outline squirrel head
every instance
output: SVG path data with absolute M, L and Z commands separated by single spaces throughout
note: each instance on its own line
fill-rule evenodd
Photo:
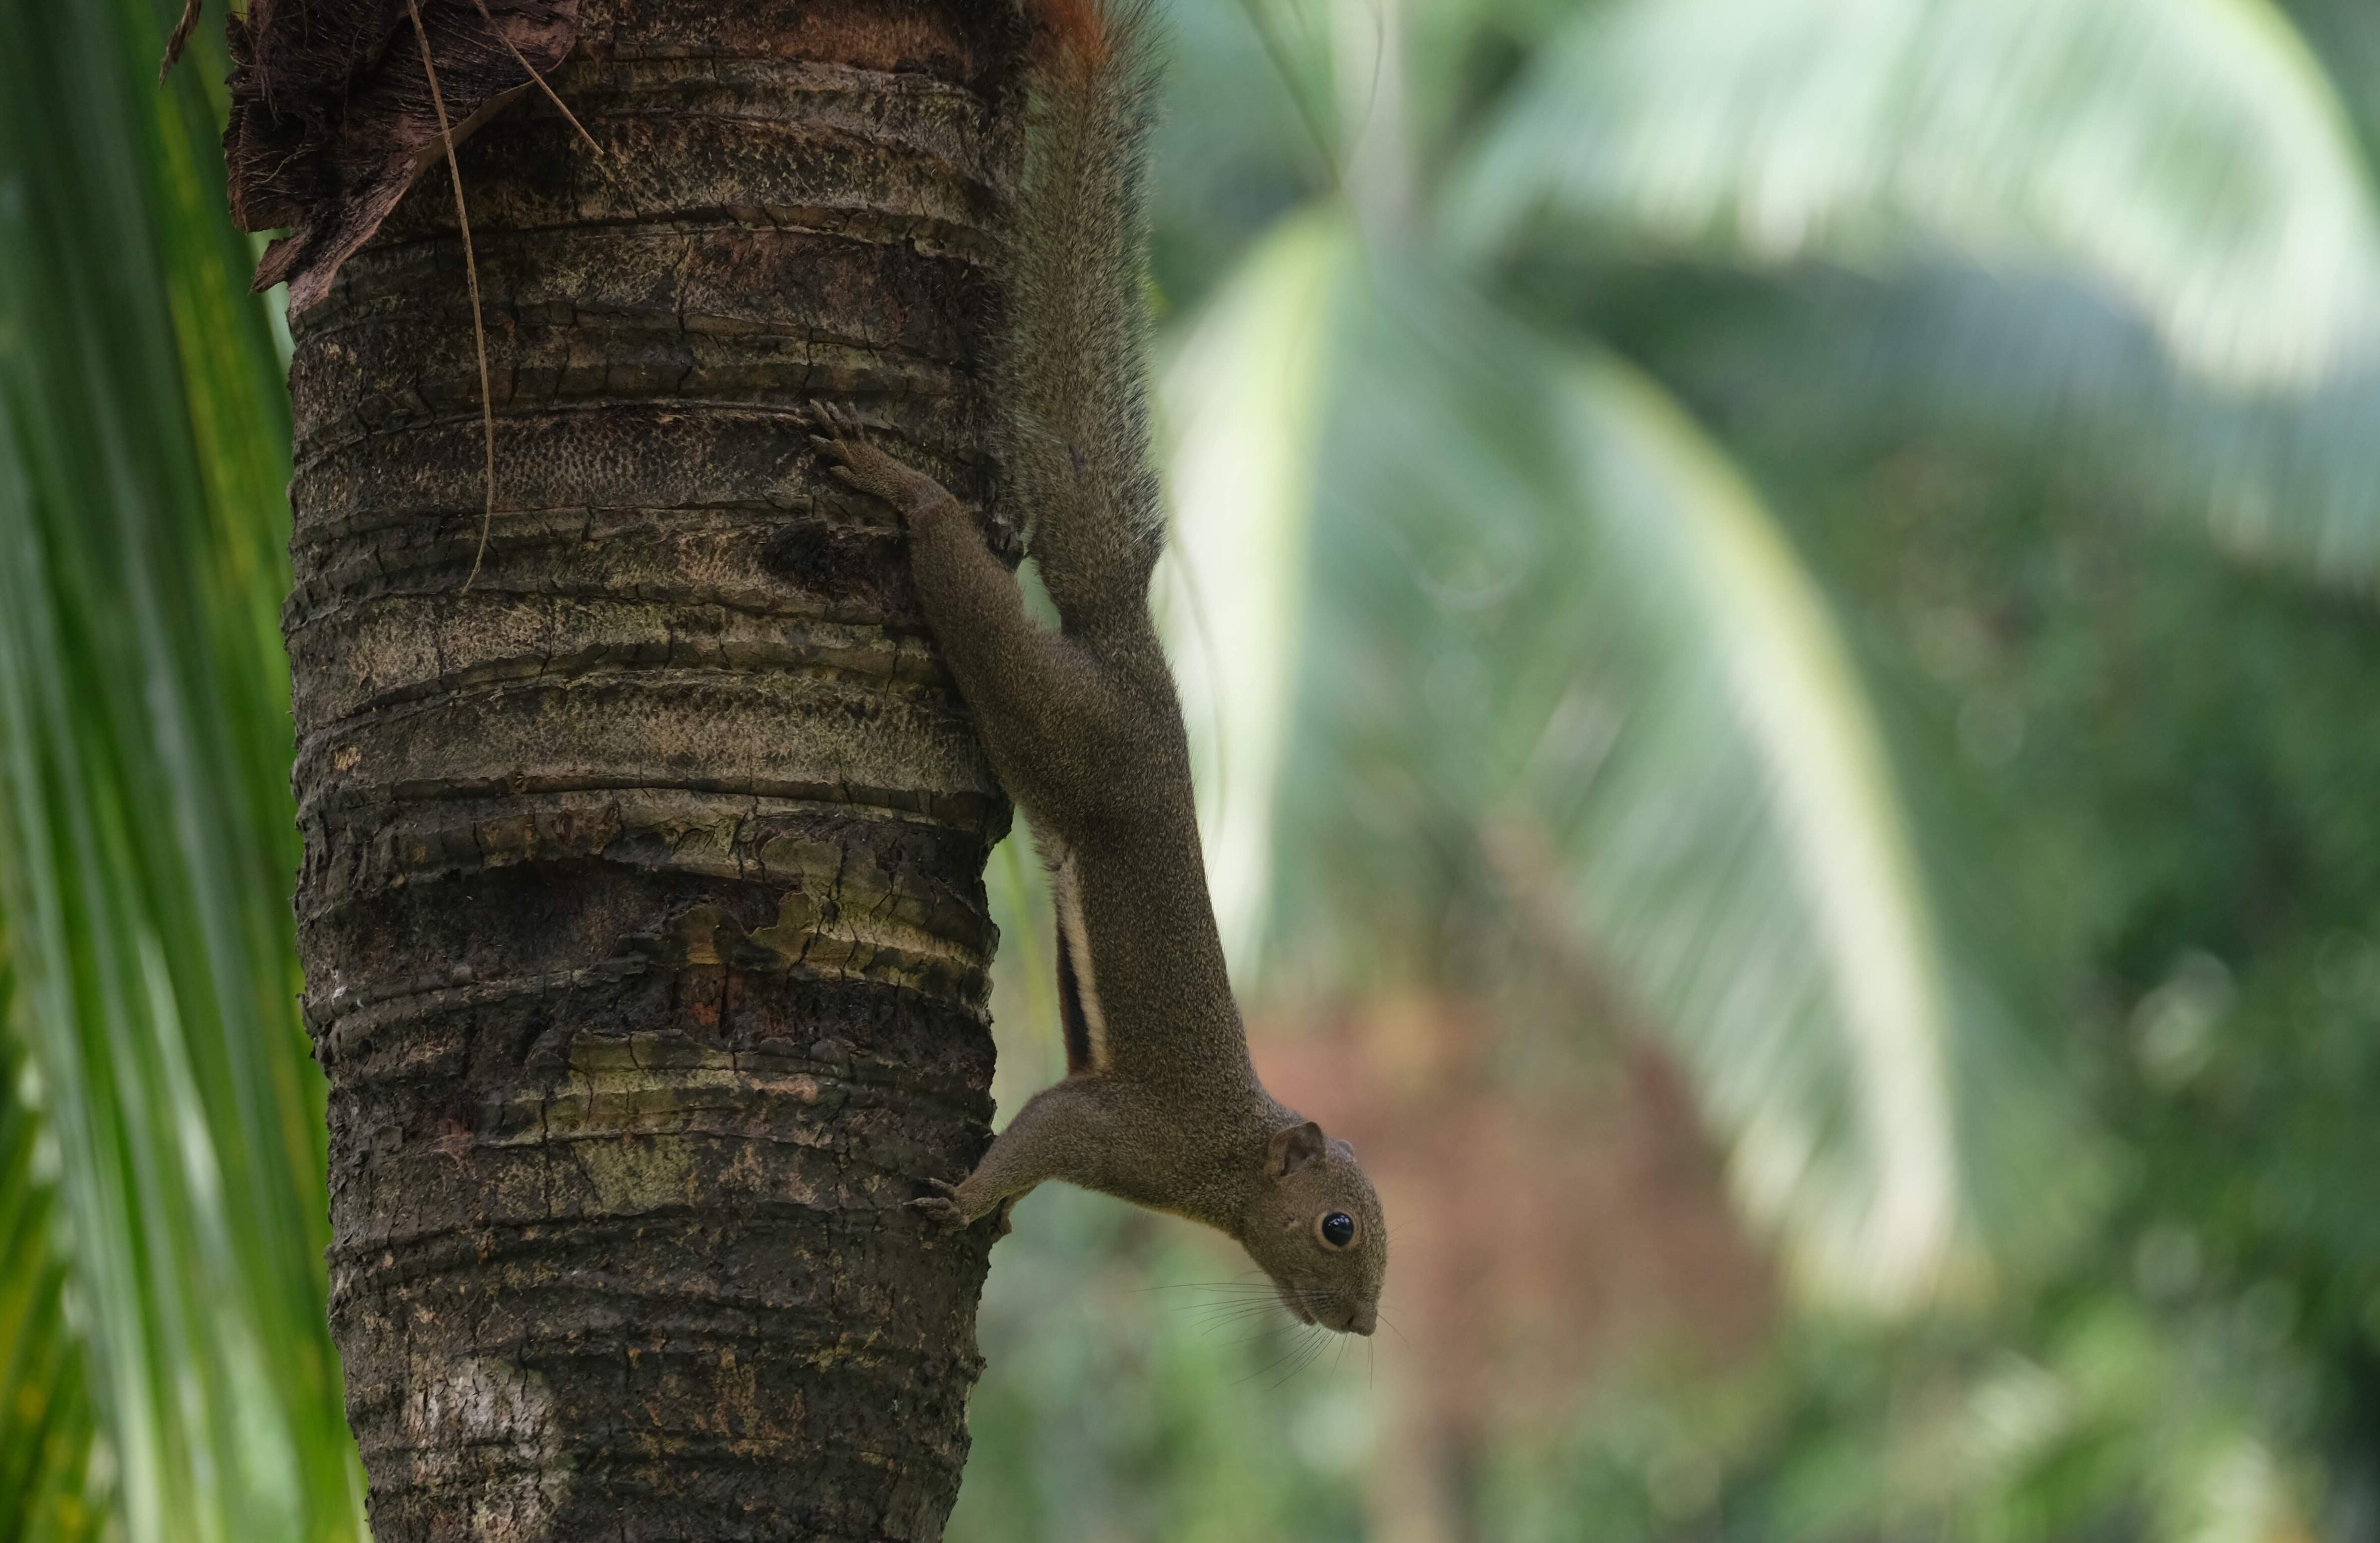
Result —
M 1241 1233 L 1241 1240 L 1254 1260 L 1268 1273 L 1288 1310 L 1302 1322 L 1366 1335 L 1373 1333 L 1385 1267 L 1387 1240 L 1379 1201 L 1347 1141 L 1328 1139 L 1316 1123 L 1302 1120 L 1273 1132 Z

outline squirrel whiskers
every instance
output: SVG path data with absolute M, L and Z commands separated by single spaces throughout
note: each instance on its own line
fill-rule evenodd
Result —
M 1369 1335 L 1375 1325 L 1388 1241 L 1377 1196 L 1350 1148 L 1269 1095 L 1253 1069 L 1206 886 L 1181 708 L 1147 604 L 1164 526 L 1148 442 L 1145 159 L 1158 79 L 1149 0 L 1033 0 L 1038 24 L 1023 176 L 1007 243 L 1008 332 L 995 373 L 1008 487 L 1026 514 L 1027 546 L 1062 624 L 1052 633 L 1029 618 L 1015 577 L 990 553 L 980 529 L 941 485 L 861 439 L 847 419 L 820 407 L 815 443 L 844 483 L 892 504 L 906 525 L 916 591 L 942 659 L 966 701 L 1002 784 L 1028 817 L 1054 893 L 1068 1076 L 1026 1103 L 966 1178 L 912 1203 L 944 1226 L 997 1217 L 1042 1181 L 1064 1181 L 1214 1226 L 1240 1240 L 1301 1322 Z

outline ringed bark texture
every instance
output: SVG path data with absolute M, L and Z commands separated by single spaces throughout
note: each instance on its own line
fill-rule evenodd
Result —
M 990 499 L 976 367 L 996 302 L 990 237 L 1012 183 L 1022 28 L 995 0 L 583 0 L 578 47 L 552 82 L 609 153 L 598 161 L 542 99 L 525 96 L 466 143 L 460 157 L 486 305 L 497 419 L 497 510 L 477 581 L 483 467 L 471 322 L 450 187 L 436 163 L 294 329 L 296 586 L 288 609 L 306 856 L 298 899 L 310 1021 L 331 1083 L 332 1310 L 380 1543 L 488 1539 L 934 1539 L 958 1486 L 986 1233 L 942 1239 L 903 1208 L 924 1177 L 965 1173 L 990 1135 L 983 860 L 1010 815 L 922 626 L 894 520 L 823 475 L 794 415 L 812 397 L 845 404 L 980 511 Z

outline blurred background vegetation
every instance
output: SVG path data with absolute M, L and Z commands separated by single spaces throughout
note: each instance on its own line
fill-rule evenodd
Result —
M 1067 1191 L 1037 1195 L 994 1257 L 957 1540 L 1199 1540 L 2289 1543 L 2380 1539 L 2380 10 L 2340 0 L 1173 0 L 1174 68 L 1155 187 L 1168 454 L 1179 536 L 1160 583 L 1202 768 L 1217 896 L 1269 1079 L 1366 1153 L 1397 1228 L 1383 1333 L 1322 1355 L 1207 1291 L 1245 1263 L 1188 1227 Z M 250 249 L 223 217 L 211 55 L 155 86 L 161 0 L 16 1 L 0 65 L 0 1539 L 358 1538 L 358 1484 L 322 1318 L 321 1095 L 294 1013 L 283 594 L 287 426 L 272 312 L 242 298 Z M 1014 849 L 995 856 L 1002 1107 L 1057 1074 L 1045 908 Z

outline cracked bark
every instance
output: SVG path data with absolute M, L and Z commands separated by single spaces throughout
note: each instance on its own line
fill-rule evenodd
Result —
M 496 513 L 483 570 L 466 594 L 482 508 L 476 374 L 461 254 L 443 173 L 425 175 L 295 321 L 295 589 L 284 618 L 294 670 L 304 866 L 297 896 L 310 1023 L 331 1083 L 332 1309 L 379 1543 L 465 1539 L 933 1539 L 957 1489 L 986 1237 L 936 1238 L 902 1208 L 923 1178 L 965 1172 L 989 1137 L 984 858 L 1010 815 L 922 626 L 896 525 L 820 473 L 792 415 L 811 397 L 850 403 L 979 511 L 990 498 L 976 365 L 995 297 L 984 262 L 1012 176 L 1019 30 L 1009 6 L 966 0 L 582 0 L 575 50 L 551 79 L 609 153 L 596 161 L 548 103 L 520 96 L 462 147 L 498 412 Z

